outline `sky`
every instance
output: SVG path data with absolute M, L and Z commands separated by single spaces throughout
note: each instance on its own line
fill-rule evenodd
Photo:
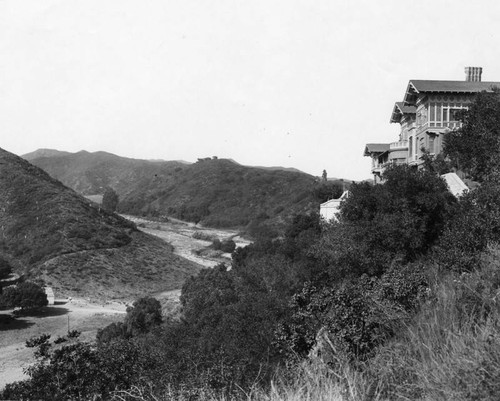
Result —
M 483 81 L 500 81 L 500 3 L 496 0 L 422 0 L 418 2 L 399 0 L 100 0 L 0 0 L 0 147 L 19 155 L 43 148 L 71 151 L 104 151 L 131 158 L 195 161 L 199 157 L 231 158 L 244 165 L 293 167 L 317 176 L 326 170 L 329 176 L 357 180 L 370 178 L 370 159 L 362 154 L 366 143 L 398 141 L 399 127 L 389 121 L 394 102 L 402 100 L 409 79 L 465 80 L 465 66 L 483 66 Z

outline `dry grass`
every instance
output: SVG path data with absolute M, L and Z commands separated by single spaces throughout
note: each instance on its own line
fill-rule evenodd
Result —
M 487 256 L 483 267 L 476 271 L 459 277 L 450 275 L 437 281 L 433 288 L 434 299 L 424 306 L 421 313 L 412 325 L 406 327 L 400 337 L 382 349 L 371 363 L 371 374 L 379 380 L 378 386 L 384 392 L 386 399 L 404 400 L 498 400 L 500 396 L 500 306 L 497 301 L 499 264 L 498 260 L 499 252 L 495 250 Z
M 174 254 L 171 246 L 160 239 L 141 232 L 136 232 L 131 235 L 132 239 L 131 243 L 123 247 L 112 249 L 102 249 L 79 252 L 60 256 L 44 263 L 40 270 L 43 274 L 45 281 L 55 289 L 56 293 L 68 296 L 86 297 L 94 300 L 127 299 L 133 300 L 139 297 L 156 293 L 180 288 L 187 278 L 198 273 L 200 266 Z

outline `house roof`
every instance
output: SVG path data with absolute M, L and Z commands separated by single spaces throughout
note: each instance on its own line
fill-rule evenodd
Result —
M 453 173 L 446 173 L 448 174 L 441 175 L 441 176 L 446 182 L 450 191 L 455 197 L 459 197 L 465 193 L 468 189 L 467 185 L 459 178 L 457 174 Z
M 453 92 L 474 93 L 484 91 L 491 91 L 494 86 L 500 87 L 500 82 L 465 81 L 450 81 L 428 80 L 410 80 L 410 83 L 419 93 L 424 92 Z
M 371 144 L 366 144 L 364 152 L 364 156 L 369 156 L 373 153 L 383 153 L 389 150 L 390 146 L 387 142 L 387 144 L 375 143 L 369 143 Z
M 500 82 L 467 81 L 451 81 L 429 80 L 410 80 L 404 98 L 404 104 L 410 104 L 414 103 L 415 99 L 413 99 L 416 94 L 425 93 L 476 93 L 484 91 L 491 91 L 495 87 L 500 87 Z
M 397 122 L 399 123 L 403 114 L 415 114 L 416 112 L 416 107 L 414 106 L 407 105 L 403 102 L 396 102 L 392 113 L 390 122 L 392 123 Z

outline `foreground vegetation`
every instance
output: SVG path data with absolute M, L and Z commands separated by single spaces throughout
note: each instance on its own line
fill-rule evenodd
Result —
M 400 165 L 385 170 L 385 185 L 355 184 L 341 207 L 339 223 L 324 224 L 316 214 L 296 215 L 281 238 L 262 237 L 252 245 L 234 250 L 231 269 L 220 265 L 187 280 L 182 289 L 182 312 L 180 316 L 160 316 L 160 305 L 152 298 L 141 298 L 129 309 L 124 322 L 110 325 L 98 332 L 95 344 L 75 343 L 42 355 L 40 361 L 28 370 L 30 380 L 8 385 L 3 394 L 6 399 L 25 399 L 206 400 L 336 400 L 497 400 L 500 395 L 500 236 L 500 174 L 494 165 L 476 175 L 473 169 L 469 172 L 481 185 L 459 199 L 453 197 L 436 171 L 435 160 L 429 159 L 422 171 Z M 484 120 L 476 108 L 486 101 L 500 104 L 498 94 L 482 94 L 466 119 L 465 130 Z M 455 135 L 447 144 L 447 150 L 460 148 L 461 135 Z

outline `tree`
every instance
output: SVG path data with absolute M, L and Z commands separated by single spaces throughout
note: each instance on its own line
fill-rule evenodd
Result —
M 110 212 L 114 212 L 116 209 L 119 202 L 119 198 L 117 194 L 111 187 L 107 187 L 103 195 L 102 203 L 102 207 L 106 210 Z
M 338 199 L 342 195 L 343 191 L 342 185 L 333 182 L 323 181 L 321 183 L 317 184 L 313 190 L 313 194 L 316 199 L 321 203 L 325 202 L 331 199 Z
M 47 305 L 48 304 L 47 295 L 41 286 L 31 282 L 22 282 L 13 287 L 9 287 L 5 289 L 2 295 L 3 302 L 6 306 L 15 307 L 19 307 L 24 311 L 37 309 Z
M 360 275 L 364 273 L 372 275 L 379 275 L 396 259 L 407 261 L 415 260 L 419 255 L 426 253 L 437 240 L 443 229 L 446 221 L 456 200 L 448 190 L 445 181 L 433 173 L 425 170 L 418 170 L 406 165 L 389 167 L 384 173 L 385 184 L 373 186 L 367 183 L 352 184 L 349 197 L 340 205 L 340 223 L 329 225 L 316 248 L 316 257 L 332 266 L 332 275 Z
M 162 314 L 160 302 L 154 298 L 150 297 L 144 297 L 134 302 L 132 307 L 127 308 L 127 314 L 124 323 L 127 333 L 133 336 L 143 333 L 149 332 L 154 326 L 159 326 L 162 322 Z
M 322 179 L 325 183 L 327 180 L 327 174 L 326 170 L 323 170 L 322 177 Z
M 6 260 L 1 257 L 0 258 L 0 280 L 7 278 L 12 272 L 12 268 L 10 265 Z
M 478 266 L 481 258 L 481 253 L 486 249 L 489 242 L 500 242 L 500 174 L 492 173 L 479 187 L 461 197 L 450 218 L 436 248 L 434 258 L 442 268 L 460 272 L 472 270 Z
M 450 158 L 455 167 L 468 173 L 474 180 L 483 181 L 490 172 L 500 167 L 500 91 L 496 89 L 492 92 L 483 92 L 478 94 L 468 110 L 461 114 L 460 118 L 463 123 L 462 127 L 445 135 L 444 148 L 444 154 Z

